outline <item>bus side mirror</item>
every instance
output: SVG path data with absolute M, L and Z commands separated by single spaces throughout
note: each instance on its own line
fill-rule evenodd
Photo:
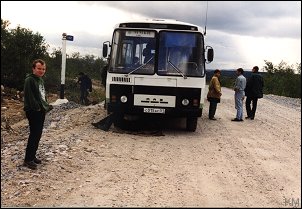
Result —
M 207 55 L 207 63 L 209 63 L 213 61 L 214 55 L 214 51 L 212 47 L 208 46 L 206 47 Z
M 105 58 L 108 56 L 108 45 L 105 43 L 103 43 L 103 50 L 102 51 L 104 59 Z

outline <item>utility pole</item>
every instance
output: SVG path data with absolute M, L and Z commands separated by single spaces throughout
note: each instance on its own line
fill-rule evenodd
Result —
M 63 33 L 62 36 L 62 59 L 61 76 L 61 80 L 60 95 L 60 99 L 64 99 L 64 93 L 65 81 L 65 77 L 66 61 L 66 38 L 67 34 L 65 33 Z
M 62 59 L 61 76 L 61 80 L 60 95 L 60 99 L 64 99 L 64 94 L 65 80 L 66 58 L 66 40 L 73 41 L 73 36 L 69 35 L 68 35 L 65 33 L 63 33 L 62 36 Z

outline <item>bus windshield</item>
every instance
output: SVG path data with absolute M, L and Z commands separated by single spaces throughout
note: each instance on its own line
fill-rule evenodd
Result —
M 199 33 L 173 32 L 163 31 L 159 33 L 158 74 L 161 75 L 168 75 L 189 76 L 193 76 L 197 77 L 204 76 L 204 64 L 203 47 L 202 49 L 203 43 L 202 35 Z
M 147 74 L 154 74 L 155 49 L 156 43 L 155 35 L 155 31 L 145 30 L 116 30 L 114 34 L 112 48 L 112 54 L 110 72 L 119 73 L 126 73 L 128 74 L 132 73 Z
M 152 75 L 156 73 L 162 76 L 181 76 L 185 78 L 189 76 L 192 77 L 203 77 L 205 73 L 204 66 L 204 54 L 202 34 L 198 33 L 188 32 L 161 31 L 158 36 L 156 35 L 156 31 L 150 30 L 131 30 L 119 29 L 114 32 L 112 47 L 111 62 L 109 72 L 128 74 L 141 74 Z M 157 43 L 156 36 L 158 39 L 158 52 L 156 47 Z

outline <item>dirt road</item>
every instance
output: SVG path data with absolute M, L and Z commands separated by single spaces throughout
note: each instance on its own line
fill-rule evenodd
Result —
M 242 122 L 232 122 L 236 112 L 234 106 L 233 91 L 223 88 L 222 100 L 216 111 L 217 121 L 207 120 L 209 103 L 206 102 L 203 115 L 199 120 L 196 132 L 185 132 L 183 120 L 169 120 L 161 124 L 162 131 L 157 132 L 152 130 L 139 132 L 124 131 L 113 127 L 107 132 L 94 128 L 90 123 L 105 117 L 105 111 L 100 104 L 68 110 L 61 115 L 53 115 L 50 123 L 43 134 L 38 152 L 44 162 L 35 172 L 21 166 L 27 138 L 26 120 L 21 121 L 13 126 L 14 130 L 18 130 L 18 136 L 5 136 L 11 145 L 1 149 L 1 206 L 70 207 L 76 206 L 97 207 L 286 207 L 301 206 L 301 110 L 288 107 L 264 98 L 258 101 L 258 107 L 255 119 Z

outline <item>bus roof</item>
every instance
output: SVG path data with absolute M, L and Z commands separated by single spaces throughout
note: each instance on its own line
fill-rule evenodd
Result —
M 127 21 L 116 24 L 115 28 L 120 28 L 118 27 L 127 28 L 146 28 L 159 29 L 186 30 L 201 31 L 201 28 L 198 26 L 190 23 L 182 22 L 177 20 L 169 19 L 144 19 L 146 20 L 131 21 Z

